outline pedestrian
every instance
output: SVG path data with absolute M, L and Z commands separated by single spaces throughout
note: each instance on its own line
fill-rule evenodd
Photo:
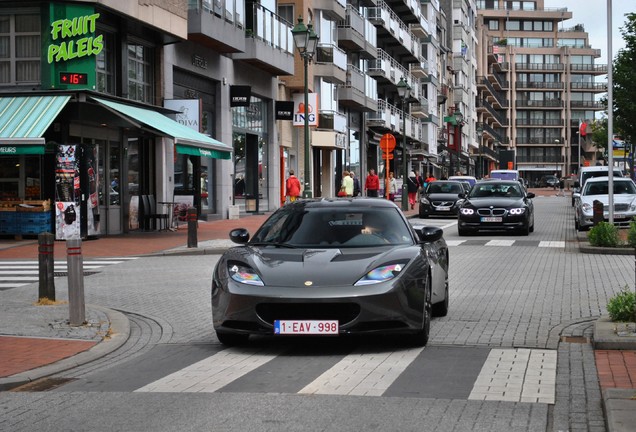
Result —
M 436 178 L 430 173 L 428 173 L 426 179 L 425 178 L 425 183 L 428 184 L 436 180 Z
M 397 192 L 397 182 L 392 171 L 389 174 L 388 185 L 388 189 L 389 193 L 388 198 L 391 201 L 395 201 L 395 196 Z
M 416 174 L 412 171 L 411 171 L 407 180 L 407 190 L 409 202 L 411 209 L 413 209 L 416 201 L 416 195 L 419 188 L 419 183 L 418 185 Z
M 374 169 L 370 169 L 367 177 L 365 181 L 365 189 L 368 197 L 378 197 L 378 193 L 380 185 L 379 182 L 379 178 L 376 174 Z
M 350 171 L 349 173 L 351 178 L 352 178 L 354 183 L 354 187 L 353 196 L 355 197 L 360 196 L 361 191 L 359 178 L 357 177 L 353 171 Z
M 343 173 L 343 177 L 341 183 L 341 191 L 344 191 L 346 197 L 353 197 L 354 185 L 353 179 L 350 176 L 348 171 L 344 171 Z
M 564 188 L 565 180 L 563 177 L 561 177 L 558 182 L 559 186 L 559 192 L 558 196 L 565 196 Z
M 294 170 L 289 170 L 289 176 L 286 181 L 286 193 L 289 198 L 289 202 L 294 202 L 300 194 L 300 183 L 298 179 L 295 175 Z

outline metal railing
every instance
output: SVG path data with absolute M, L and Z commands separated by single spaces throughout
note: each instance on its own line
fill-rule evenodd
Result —
M 276 14 L 257 3 L 247 2 L 248 13 L 251 13 L 251 28 L 246 29 L 246 35 L 256 38 L 273 47 L 285 51 L 290 54 L 294 54 L 294 44 L 291 32 L 292 28 L 287 21 L 281 18 Z

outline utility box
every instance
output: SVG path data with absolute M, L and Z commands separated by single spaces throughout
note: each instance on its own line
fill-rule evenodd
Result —
M 237 205 L 230 205 L 228 209 L 228 219 L 233 220 L 238 220 L 239 218 L 239 206 Z

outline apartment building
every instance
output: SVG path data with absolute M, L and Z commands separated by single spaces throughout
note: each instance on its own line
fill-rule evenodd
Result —
M 579 132 L 579 123 L 593 120 L 596 112 L 604 109 L 596 96 L 607 91 L 607 84 L 601 81 L 602 76 L 607 74 L 607 65 L 600 65 L 595 62 L 601 51 L 590 46 L 588 36 L 582 24 L 569 24 L 572 14 L 565 8 L 545 8 L 543 0 L 525 1 L 477 0 L 479 37 L 477 115 L 480 128 L 483 132 L 478 154 L 482 154 L 480 169 L 485 173 L 494 167 L 515 166 L 530 183 L 549 173 L 567 177 L 578 172 L 580 153 L 581 165 L 591 163 L 594 153 L 590 143 Z

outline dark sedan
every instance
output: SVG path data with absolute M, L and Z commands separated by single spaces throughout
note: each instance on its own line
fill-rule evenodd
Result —
M 444 216 L 451 216 L 456 217 L 459 206 L 463 200 L 459 196 L 467 191 L 461 181 L 443 180 L 440 180 L 429 183 L 420 196 L 420 202 L 418 214 L 419 218 L 426 218 L 433 215 Z
M 525 236 L 534 231 L 534 208 L 532 200 L 535 196 L 533 192 L 529 192 L 516 181 L 506 181 L 492 180 L 477 183 L 466 196 L 459 209 L 458 218 L 458 235 L 465 235 L 482 230 L 516 231 Z
M 281 337 L 296 335 L 335 336 L 349 334 L 405 334 L 412 344 L 424 345 L 428 342 L 431 315 L 445 316 L 448 311 L 448 250 L 441 228 L 422 226 L 412 227 L 395 203 L 385 200 L 358 198 L 350 199 L 299 200 L 284 206 L 273 213 L 251 239 L 246 229 L 236 229 L 230 232 L 231 240 L 241 245 L 225 251 L 214 269 L 211 292 L 213 325 L 220 342 L 229 345 L 245 342 L 250 335 L 274 335 Z

